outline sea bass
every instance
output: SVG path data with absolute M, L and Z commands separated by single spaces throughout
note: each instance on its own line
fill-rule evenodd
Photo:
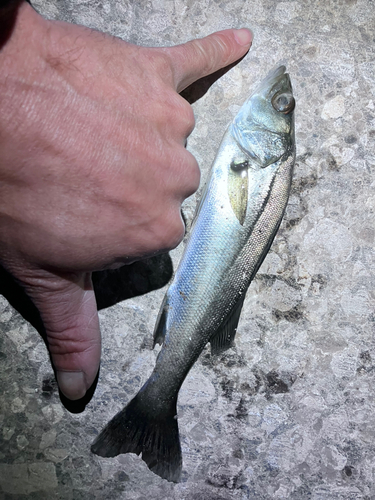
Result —
M 267 253 L 279 227 L 288 199 L 295 159 L 294 116 L 295 103 L 289 76 L 282 65 L 270 74 L 244 104 L 226 131 L 216 157 L 190 232 L 190 236 L 174 278 L 165 296 L 154 332 L 154 344 L 162 344 L 153 373 L 130 403 L 110 421 L 93 443 L 91 450 L 104 458 L 130 452 L 139 454 L 153 472 L 170 481 L 178 482 L 182 466 L 182 459 L 176 409 L 179 390 L 186 376 L 209 341 L 213 355 L 226 349 L 233 343 L 246 292 Z

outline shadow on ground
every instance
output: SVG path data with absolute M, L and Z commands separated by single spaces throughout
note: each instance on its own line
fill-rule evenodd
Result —
M 107 308 L 127 299 L 142 295 L 165 286 L 171 278 L 173 273 L 173 265 L 169 254 L 162 254 L 124 266 L 118 269 L 94 272 L 92 277 L 98 310 Z M 19 283 L 0 265 L 0 292 L 8 301 L 39 333 L 46 344 L 46 332 L 38 310 Z M 76 401 L 69 400 L 60 392 L 60 399 L 65 408 L 72 413 L 79 413 L 83 411 L 91 399 L 95 391 L 99 375 L 99 371 L 93 384 L 84 397 Z

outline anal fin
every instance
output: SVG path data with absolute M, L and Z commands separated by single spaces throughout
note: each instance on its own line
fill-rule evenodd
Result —
M 234 340 L 237 330 L 238 324 L 242 309 L 246 294 L 244 293 L 233 308 L 231 312 L 227 318 L 221 326 L 212 336 L 210 340 L 211 348 L 211 354 L 216 355 L 230 348 L 233 344 Z

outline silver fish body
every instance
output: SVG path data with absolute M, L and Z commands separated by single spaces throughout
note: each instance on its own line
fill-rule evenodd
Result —
M 245 103 L 225 133 L 212 167 L 210 176 L 193 224 L 188 241 L 176 273 L 164 299 L 154 333 L 154 342 L 163 344 L 152 375 L 132 401 L 112 419 L 92 445 L 92 451 L 102 456 L 113 456 L 125 452 L 142 453 L 142 458 L 155 473 L 171 481 L 178 481 L 182 465 L 176 410 L 178 392 L 186 376 L 205 346 L 210 341 L 213 354 L 224 350 L 232 345 L 246 292 L 252 280 L 264 259 L 279 227 L 288 200 L 295 158 L 294 123 L 294 101 L 289 75 L 285 73 L 285 67 L 280 67 L 268 76 Z

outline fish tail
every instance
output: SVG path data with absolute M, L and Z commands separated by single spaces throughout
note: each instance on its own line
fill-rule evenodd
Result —
M 109 422 L 92 444 L 91 451 L 96 454 L 103 457 L 113 457 L 125 453 L 134 453 L 141 456 L 151 471 L 163 478 L 173 482 L 178 482 L 182 466 L 182 458 L 176 410 L 177 398 L 171 402 L 168 409 L 163 408 L 162 412 L 153 410 L 152 405 L 145 404 L 139 394 Z

